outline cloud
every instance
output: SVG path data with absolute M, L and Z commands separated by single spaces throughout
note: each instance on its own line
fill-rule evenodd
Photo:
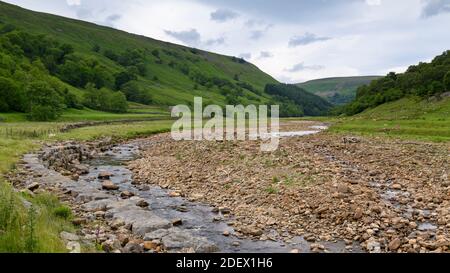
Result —
M 191 46 L 196 45 L 200 43 L 201 37 L 200 33 L 195 29 L 189 29 L 191 30 L 183 31 L 173 31 L 165 30 L 165 33 L 170 36 L 186 44 Z
M 80 6 L 81 4 L 81 0 L 66 0 L 67 5 L 72 6 Z
M 328 37 L 319 37 L 312 33 L 311 33 L 308 32 L 301 36 L 296 36 L 292 38 L 291 39 L 289 42 L 289 47 L 294 47 L 304 45 L 306 45 L 321 41 L 326 41 L 332 39 Z
M 441 14 L 450 12 L 450 0 L 422 0 L 422 1 L 424 5 L 422 11 L 422 18 L 427 18 Z
M 372 6 L 379 6 L 383 3 L 382 2 L 381 0 L 367 0 L 365 1 L 367 5 Z
M 238 17 L 239 15 L 239 14 L 231 10 L 225 9 L 219 9 L 214 12 L 213 11 L 210 15 L 211 20 L 216 21 L 222 23 L 233 19 Z
M 237 57 L 242 58 L 247 60 L 251 59 L 252 55 L 251 53 L 242 53 Z
M 225 38 L 223 37 L 219 37 L 221 38 L 214 39 L 210 39 L 205 42 L 205 45 L 210 46 L 216 45 L 220 45 L 225 44 Z
M 113 15 L 109 15 L 106 19 L 104 23 L 108 26 L 109 26 L 113 27 L 115 22 L 121 19 L 122 16 L 119 14 L 111 14 Z
M 257 31 L 252 31 L 250 35 L 250 39 L 254 40 L 258 40 L 259 39 L 263 36 L 265 32 L 261 30 L 255 30 Z
M 300 63 L 299 63 L 290 68 L 286 69 L 284 70 L 292 73 L 306 70 L 321 70 L 325 68 L 324 66 L 319 65 L 315 65 L 307 66 L 302 62 Z
M 273 53 L 266 51 L 262 51 L 261 53 L 260 51 L 260 54 L 259 58 L 261 59 L 270 58 L 274 57 Z

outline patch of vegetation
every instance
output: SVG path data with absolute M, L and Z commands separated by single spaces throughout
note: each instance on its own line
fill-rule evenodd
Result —
M 326 115 L 332 107 L 332 105 L 324 99 L 316 95 L 309 93 L 302 89 L 294 85 L 284 84 L 268 84 L 265 89 L 265 92 L 278 98 L 284 102 L 280 106 L 281 113 L 279 114 L 283 117 L 308 116 L 317 116 Z
M 415 140 L 422 140 L 438 142 L 450 141 L 450 98 L 446 98 L 439 101 L 432 101 L 424 100 L 419 97 L 411 97 L 398 100 L 394 102 L 386 103 L 375 108 L 367 110 L 361 114 L 351 117 L 328 119 L 321 119 L 335 124 L 330 128 L 331 132 L 339 133 L 381 136 Z
M 57 207 L 61 206 L 57 199 L 49 195 L 38 195 L 33 198 L 26 197 L 16 194 L 10 185 L 4 181 L 0 181 L 0 253 L 45 253 L 66 252 L 65 246 L 59 238 L 59 233 L 64 230 L 72 232 L 73 228 L 67 220 L 55 216 L 53 212 Z
M 417 96 L 423 99 L 434 97 L 439 98 L 445 92 L 450 92 L 450 51 L 446 51 L 442 55 L 435 57 L 431 63 L 420 63 L 417 65 L 410 66 L 406 72 L 401 74 L 397 74 L 393 72 L 389 73 L 387 76 L 374 81 L 367 85 L 358 88 L 356 100 L 348 105 L 336 110 L 338 114 L 354 115 L 363 112 L 364 110 L 376 107 L 385 103 L 396 101 L 403 98 L 413 96 Z

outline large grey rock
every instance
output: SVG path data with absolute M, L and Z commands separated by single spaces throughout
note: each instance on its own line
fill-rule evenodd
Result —
M 199 237 L 195 236 L 188 231 L 177 228 L 172 228 L 167 230 L 159 230 L 149 233 L 144 236 L 144 240 L 147 241 L 162 239 L 161 240 L 164 246 L 167 251 L 178 251 L 184 249 L 193 249 L 197 253 L 209 253 L 216 252 L 219 250 L 217 246 L 203 237 Z
M 113 219 L 116 220 L 116 219 L 123 220 L 127 224 L 131 224 L 133 233 L 140 236 L 144 236 L 147 233 L 160 229 L 167 229 L 172 226 L 171 222 L 156 215 L 149 211 L 138 209 L 132 210 L 127 210 L 120 212 L 114 214 Z

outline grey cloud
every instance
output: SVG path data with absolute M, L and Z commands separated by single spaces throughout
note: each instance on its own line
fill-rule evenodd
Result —
M 313 65 L 309 66 L 305 65 L 302 61 L 302 63 L 299 63 L 288 69 L 284 69 L 288 72 L 297 72 L 307 70 L 320 70 L 325 68 L 324 66 L 318 65 Z
M 245 25 L 246 27 L 253 28 L 253 27 L 265 25 L 265 22 L 262 20 L 251 19 L 247 21 L 246 20 Z
M 247 60 L 251 59 L 252 55 L 251 53 L 242 53 L 237 57 L 242 58 Z
M 422 0 L 423 4 L 424 4 L 422 12 L 422 18 L 427 18 L 438 15 L 444 13 L 450 12 L 450 0 Z
M 220 45 L 225 44 L 225 38 L 223 37 L 219 37 L 221 38 L 214 39 L 210 39 L 205 42 L 206 45 L 209 46 L 216 45 Z
M 302 45 L 306 45 L 317 42 L 322 41 L 326 41 L 332 39 L 329 37 L 320 37 L 312 33 L 310 33 L 308 32 L 301 36 L 296 36 L 292 38 L 291 39 L 289 42 L 289 46 L 292 47 L 294 47 Z
M 253 40 L 257 40 L 261 38 L 264 34 L 266 32 L 259 30 L 255 30 L 257 31 L 252 31 L 250 35 L 250 38 Z
M 216 21 L 222 23 L 235 18 L 239 16 L 239 14 L 231 10 L 225 9 L 219 9 L 210 14 L 211 20 Z
M 266 58 L 272 58 L 274 55 L 270 52 L 266 51 L 262 51 L 260 54 L 259 58 L 261 59 Z
M 122 16 L 118 14 L 113 14 L 109 16 L 108 16 L 103 23 L 104 24 L 111 27 L 114 27 L 114 23 L 119 20 Z
M 188 45 L 193 46 L 191 45 L 196 45 L 200 42 L 201 38 L 201 36 L 199 32 L 195 29 L 189 29 L 191 30 L 183 31 L 173 31 L 165 30 L 165 33 L 170 36 Z
M 77 13 L 77 18 L 82 19 L 86 19 L 92 17 L 92 13 L 89 9 L 83 8 L 79 8 L 78 10 L 77 8 L 76 15 Z

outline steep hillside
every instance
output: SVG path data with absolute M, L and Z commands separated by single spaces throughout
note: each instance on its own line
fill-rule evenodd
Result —
M 123 112 L 124 107 L 120 91 L 125 95 L 127 100 L 147 104 L 168 106 L 180 103 L 192 103 L 193 95 L 205 97 L 206 103 L 215 103 L 223 105 L 227 103 L 259 104 L 268 102 L 272 98 L 264 92 L 265 84 L 278 82 L 255 66 L 239 58 L 220 55 L 164 42 L 85 22 L 27 10 L 16 6 L 0 2 L 0 84 L 7 90 L 20 90 L 23 96 L 23 107 L 16 107 L 18 101 L 9 101 L 0 106 L 0 112 L 11 111 L 30 111 L 36 101 L 45 104 L 41 98 L 27 98 L 30 89 L 42 94 L 41 90 L 54 89 L 46 93 L 49 98 L 58 97 L 60 98 L 45 105 L 63 105 L 69 107 L 80 107 L 87 106 L 98 110 Z M 9 97 L 4 91 L 0 96 Z M 49 89 L 43 82 L 51 86 Z
M 379 76 L 363 76 L 359 77 L 343 77 L 329 78 L 314 80 L 303 83 L 296 84 L 307 91 L 315 94 L 325 98 L 333 104 L 338 105 L 345 104 L 351 102 L 355 98 L 357 89 L 361 86 L 368 84 L 372 81 L 381 77 Z
M 329 102 L 322 98 L 318 96 L 308 92 L 299 87 L 295 85 L 283 84 L 268 84 L 265 89 L 266 92 L 271 95 L 276 99 L 282 102 L 280 109 L 280 114 L 283 116 L 316 116 L 327 115 L 329 111 L 333 106 Z
M 410 66 L 406 72 L 401 74 L 389 73 L 387 76 L 371 82 L 369 85 L 361 86 L 357 92 L 356 100 L 341 109 L 337 112 L 349 115 L 354 115 L 362 112 L 367 109 L 373 108 L 388 102 L 392 102 L 406 97 L 417 96 L 423 99 L 434 97 L 440 98 L 442 94 L 450 91 L 450 50 L 434 58 L 431 63 L 422 63 Z

